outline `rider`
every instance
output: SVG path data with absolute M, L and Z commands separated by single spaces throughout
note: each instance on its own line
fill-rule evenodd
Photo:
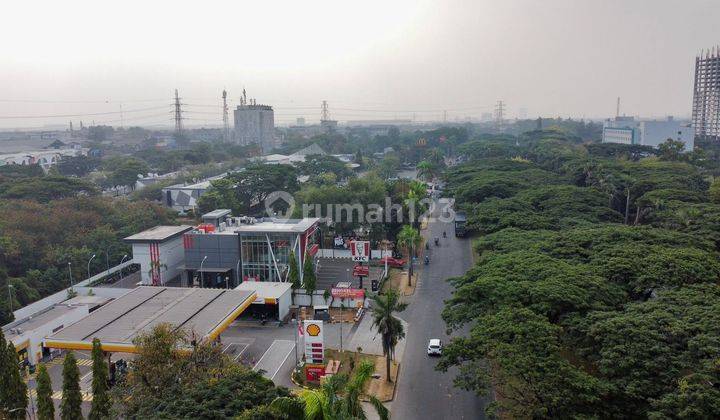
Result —
M 443 231 L 443 238 L 446 238 L 446 231 Z

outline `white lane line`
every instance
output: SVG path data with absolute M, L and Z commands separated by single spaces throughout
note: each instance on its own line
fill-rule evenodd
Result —
M 270 351 L 277 341 L 276 339 L 271 345 L 263 354 L 256 364 L 254 365 L 253 370 L 257 370 L 257 367 L 262 361 L 265 357 Z
M 238 353 L 238 355 L 233 358 L 233 362 L 234 360 L 235 362 L 241 357 L 244 352 L 249 346 L 249 344 L 245 344 L 243 343 L 239 345 L 244 345 L 243 349 Z
M 292 344 L 291 348 L 283 359 L 283 360 L 278 366 L 278 367 L 275 372 L 269 379 L 274 380 L 274 378 L 285 363 L 292 352 L 293 351 L 295 351 L 295 345 L 294 341 L 290 341 Z

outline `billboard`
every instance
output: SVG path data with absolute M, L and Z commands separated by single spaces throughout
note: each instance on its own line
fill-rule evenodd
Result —
M 340 298 L 342 299 L 346 298 L 351 299 L 363 299 L 365 294 L 365 289 L 343 288 L 331 288 L 331 295 L 336 298 Z
M 352 260 L 356 262 L 368 262 L 370 253 L 370 245 L 369 241 L 351 241 L 350 245 Z
M 303 324 L 305 348 L 305 353 L 306 363 L 316 364 L 320 364 L 324 363 L 323 321 L 317 320 L 304 320 Z

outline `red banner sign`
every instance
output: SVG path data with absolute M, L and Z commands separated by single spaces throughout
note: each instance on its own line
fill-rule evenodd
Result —
M 341 298 L 341 299 L 345 298 L 350 299 L 363 299 L 365 295 L 365 289 L 343 288 L 331 288 L 331 295 L 336 298 Z

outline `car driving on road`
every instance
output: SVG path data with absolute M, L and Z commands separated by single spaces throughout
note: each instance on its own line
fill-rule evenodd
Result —
M 431 339 L 429 342 L 427 350 L 428 356 L 439 356 L 442 354 L 442 350 L 443 348 L 441 340 L 437 339 Z

